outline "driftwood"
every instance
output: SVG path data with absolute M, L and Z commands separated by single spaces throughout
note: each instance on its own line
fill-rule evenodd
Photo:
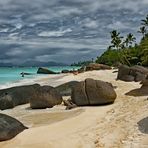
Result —
M 66 106 L 66 110 L 69 110 L 77 107 L 77 105 L 73 103 L 71 99 L 67 99 L 69 100 L 63 100 L 64 105 Z

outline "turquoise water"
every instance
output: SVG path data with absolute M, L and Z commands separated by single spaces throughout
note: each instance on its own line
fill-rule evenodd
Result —
M 38 76 L 42 76 L 39 74 L 37 74 L 37 71 L 38 67 L 11 67 L 13 68 L 9 67 L 0 67 L 0 84 L 13 83 L 14 83 L 27 78 L 28 79 L 34 78 Z M 66 66 L 62 67 L 63 66 L 57 67 L 59 66 L 55 66 L 51 67 L 48 67 L 48 69 L 49 69 L 56 72 L 60 72 L 64 69 L 71 70 L 74 68 L 74 69 L 78 69 L 79 67 L 70 66 Z M 31 75 L 25 75 L 25 77 L 21 77 L 20 73 L 22 72 L 31 73 Z

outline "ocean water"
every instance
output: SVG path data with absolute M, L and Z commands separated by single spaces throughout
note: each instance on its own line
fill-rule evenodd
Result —
M 0 86 L 7 85 L 12 83 L 16 83 L 26 80 L 35 78 L 43 76 L 48 76 L 44 74 L 37 74 L 38 67 L 0 67 Z M 60 72 L 64 69 L 71 70 L 74 68 L 75 70 L 79 68 L 80 67 L 70 66 L 54 66 L 50 67 L 46 67 L 49 69 L 56 72 Z M 25 75 L 25 77 L 22 77 L 20 73 L 22 72 L 31 73 L 31 75 Z

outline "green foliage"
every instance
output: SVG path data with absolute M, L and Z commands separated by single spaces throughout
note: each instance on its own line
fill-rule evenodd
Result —
M 120 36 L 120 34 L 117 30 L 113 30 L 110 34 L 111 34 L 111 40 L 112 38 L 111 42 L 111 46 L 109 47 L 114 47 L 118 50 L 120 50 L 120 49 L 122 46 L 122 38 L 124 37 Z
M 118 60 L 119 62 L 118 51 L 117 50 L 113 50 L 109 49 L 103 53 L 100 57 L 97 57 L 96 63 L 106 64 L 111 66 L 112 65 L 116 63 Z
M 129 65 L 133 65 L 140 64 L 138 65 L 148 66 L 148 39 L 148 35 L 143 39 L 142 39 L 139 45 L 135 44 L 134 47 L 131 47 L 125 48 L 119 51 L 120 50 L 112 49 L 110 48 L 106 51 L 99 57 L 98 56 L 96 62 L 99 63 L 106 64 L 112 66 L 110 65 L 114 65 L 119 62 L 125 64 Z
M 140 45 L 135 44 L 133 47 L 133 43 L 135 43 L 136 39 L 132 33 L 127 34 L 126 38 L 124 40 L 123 38 L 118 31 L 114 30 L 110 33 L 111 35 L 111 44 L 107 50 L 99 57 L 97 57 L 96 62 L 99 63 L 110 65 L 113 65 L 120 62 L 120 63 L 129 65 L 133 65 L 137 64 L 145 66 L 148 66 L 148 14 L 144 20 L 142 20 L 142 21 L 140 29 L 138 32 L 142 34 L 142 38 L 140 43 L 138 44 Z

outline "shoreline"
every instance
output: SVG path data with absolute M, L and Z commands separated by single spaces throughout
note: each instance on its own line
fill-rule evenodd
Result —
M 47 74 L 43 75 L 35 76 L 31 78 L 25 78 L 21 80 L 19 80 L 15 82 L 9 82 L 4 84 L 0 84 L 0 89 L 3 89 L 17 86 L 26 85 L 31 85 L 37 83 L 41 85 L 45 85 L 45 81 L 51 79 L 51 81 L 55 79 L 61 77 L 63 77 L 67 74 L 57 74 L 47 75 L 49 74 L 45 75 Z

